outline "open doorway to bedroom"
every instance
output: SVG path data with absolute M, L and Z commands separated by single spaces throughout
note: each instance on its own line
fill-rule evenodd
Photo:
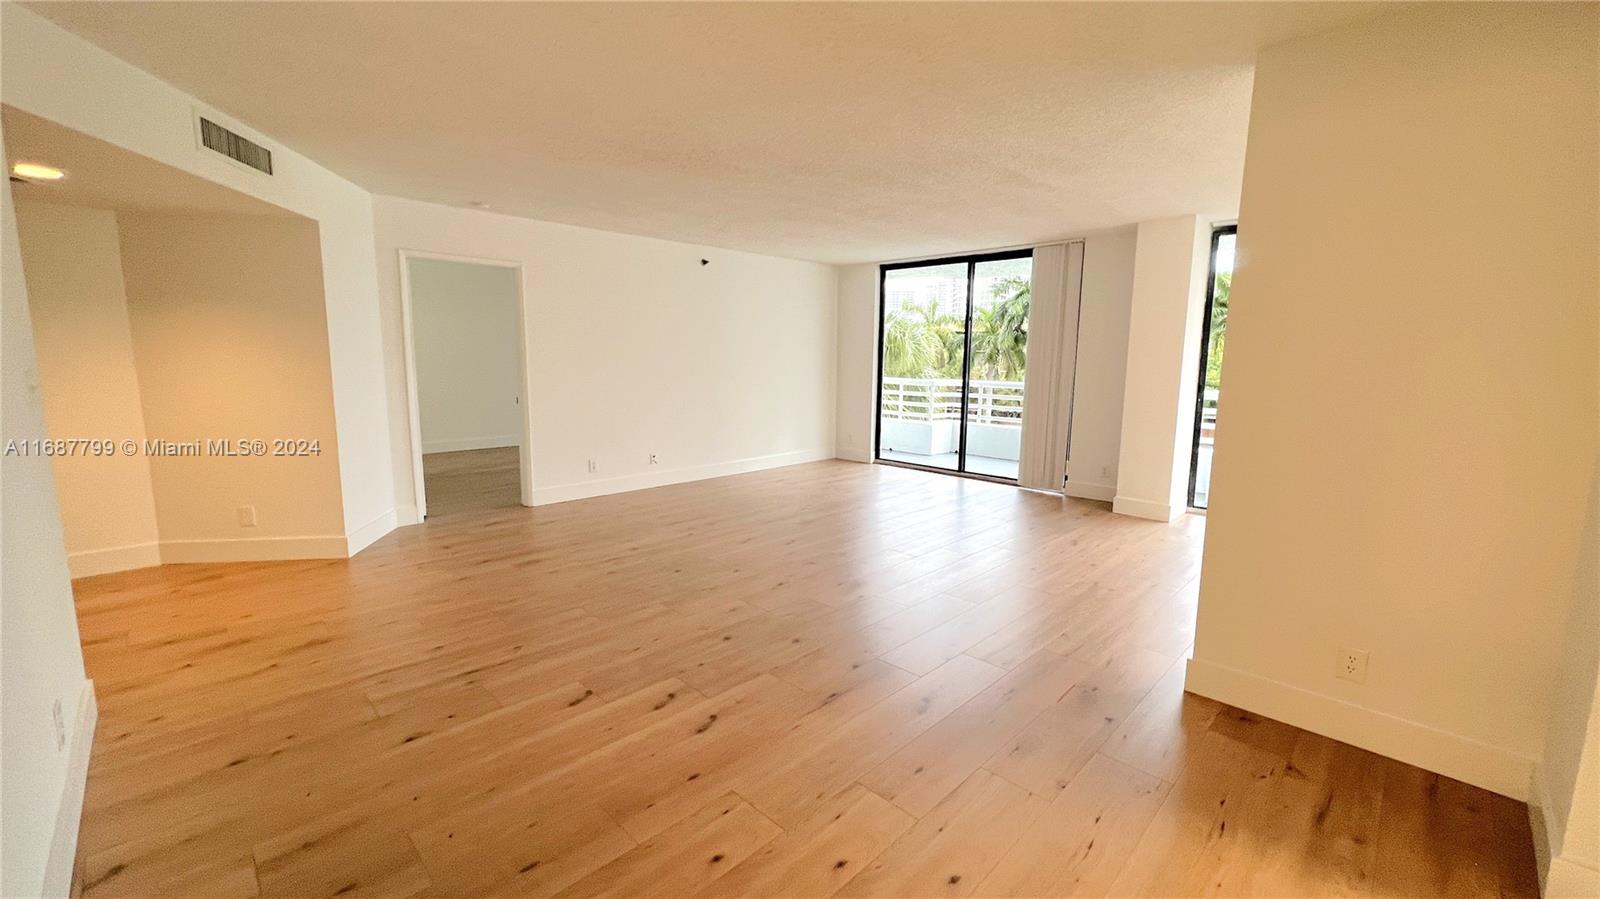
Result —
M 420 513 L 429 516 L 520 505 L 525 495 L 526 421 L 524 409 L 520 268 L 514 265 L 408 253 L 403 254 L 413 402 L 414 463 L 420 463 L 418 496 L 424 500 Z

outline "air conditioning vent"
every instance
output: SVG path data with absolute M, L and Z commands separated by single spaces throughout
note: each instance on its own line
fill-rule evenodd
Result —
M 273 173 L 271 151 L 201 116 L 199 120 L 201 141 L 203 146 L 222 154 L 238 162 L 269 175 Z

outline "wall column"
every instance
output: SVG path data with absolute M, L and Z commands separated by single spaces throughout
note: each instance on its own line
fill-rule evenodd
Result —
M 1200 345 L 1199 333 L 1204 306 L 1205 282 L 1209 269 L 1210 224 L 1195 214 L 1139 223 L 1137 231 L 1117 485 L 1113 508 L 1116 513 L 1171 522 L 1186 511 L 1195 396 L 1197 387 Z

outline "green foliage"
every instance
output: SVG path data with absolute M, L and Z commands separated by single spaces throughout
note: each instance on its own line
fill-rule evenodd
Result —
M 1206 374 L 1206 387 L 1219 389 L 1225 342 L 1225 334 L 1228 316 L 1228 303 L 1231 286 L 1231 272 L 1218 272 L 1215 279 L 1211 314 Z
M 904 378 L 930 377 L 929 372 L 936 372 L 943 350 L 935 335 L 918 321 L 901 313 L 894 313 L 887 317 L 884 328 L 883 359 L 884 374 L 889 377 Z
M 1027 278 L 1012 277 L 1001 280 L 993 288 L 994 304 L 978 309 L 974 315 L 972 349 L 972 377 L 978 380 L 1022 380 L 1025 372 L 1028 313 L 1031 301 L 1031 283 Z
M 940 313 L 935 302 L 919 306 L 910 306 L 887 316 L 884 326 L 883 368 L 886 378 L 962 378 L 961 363 L 965 346 L 964 322 L 957 316 Z M 1025 369 L 1028 313 L 1032 290 L 1028 278 L 1013 277 L 1000 280 L 993 288 L 994 303 L 975 310 L 972 339 L 972 378 L 979 380 L 1022 380 Z
M 910 306 L 888 316 L 885 322 L 884 345 L 884 374 L 889 377 L 917 378 L 959 377 L 943 373 L 957 367 L 963 347 L 962 321 L 954 316 L 940 313 L 936 303 L 930 302 L 922 306 Z

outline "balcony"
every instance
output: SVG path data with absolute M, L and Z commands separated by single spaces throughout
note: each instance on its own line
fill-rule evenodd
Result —
M 1194 508 L 1208 508 L 1218 404 L 1220 393 L 1219 389 L 1208 387 L 1202 392 L 1201 417 L 1195 450 L 1193 488 L 1190 503 Z
M 959 470 L 962 381 L 958 379 L 920 379 L 884 378 L 882 382 L 879 458 L 951 470 Z M 1018 470 L 1023 404 L 1023 381 L 971 381 L 967 413 L 967 472 L 989 476 L 1016 479 Z

